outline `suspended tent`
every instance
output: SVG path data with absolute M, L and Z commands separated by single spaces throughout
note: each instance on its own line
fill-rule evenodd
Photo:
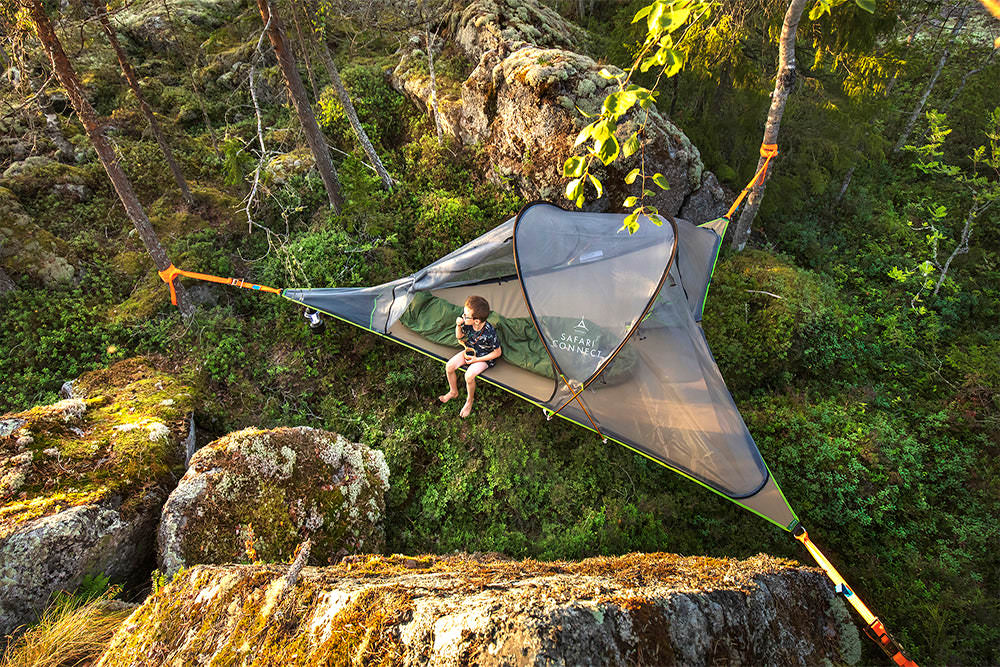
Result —
M 173 278 L 187 276 L 272 292 L 444 362 L 461 349 L 454 337 L 454 323 L 468 295 L 480 295 L 488 299 L 504 356 L 478 377 L 540 407 L 548 418 L 560 416 L 630 449 L 698 483 L 770 521 L 801 541 L 867 623 L 869 634 L 898 665 L 913 665 L 883 626 L 812 543 L 763 460 L 710 353 L 700 322 L 707 292 L 729 216 L 698 226 L 678 218 L 661 225 L 645 219 L 634 234 L 623 231 L 625 215 L 568 211 L 547 202 L 527 204 L 518 215 L 411 276 L 378 286 L 361 288 L 279 289 L 178 270 L 174 266 L 160 274 L 173 290 Z

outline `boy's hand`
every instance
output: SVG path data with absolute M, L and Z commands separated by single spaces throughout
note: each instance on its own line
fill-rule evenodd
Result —
M 456 318 L 456 323 L 455 321 L 456 326 L 461 325 L 464 323 L 464 318 L 460 316 Z

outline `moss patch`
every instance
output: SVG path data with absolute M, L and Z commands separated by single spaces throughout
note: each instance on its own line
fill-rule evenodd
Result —
M 128 516 L 140 501 L 145 487 L 165 483 L 184 466 L 182 442 L 194 404 L 192 389 L 173 376 L 155 369 L 150 360 L 128 359 L 108 368 L 86 374 L 74 382 L 74 393 L 84 397 L 3 416 L 3 423 L 18 425 L 0 440 L 0 476 L 5 482 L 0 487 L 0 539 L 25 521 L 47 516 L 67 508 L 100 502 L 116 497 L 121 498 L 123 515 Z

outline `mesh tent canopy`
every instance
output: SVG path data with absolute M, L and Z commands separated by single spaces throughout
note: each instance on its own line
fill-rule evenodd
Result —
M 503 358 L 479 377 L 580 426 L 587 428 L 683 475 L 789 531 L 799 522 L 766 466 L 735 405 L 709 349 L 699 322 L 727 220 L 723 219 L 699 226 L 678 218 L 661 225 L 647 219 L 633 235 L 623 229 L 624 214 L 575 212 L 544 202 L 527 204 L 518 215 L 414 274 L 383 285 L 361 288 L 284 289 L 283 297 L 378 334 L 444 362 L 460 348 L 431 340 L 427 331 L 437 328 L 433 318 L 440 317 L 440 331 L 455 330 L 449 307 L 462 306 L 469 295 L 485 296 L 497 317 L 505 321 L 505 345 L 548 356 L 549 364 L 511 363 Z M 420 334 L 400 321 L 413 322 L 411 305 L 423 307 Z M 534 372 L 545 366 L 555 373 Z

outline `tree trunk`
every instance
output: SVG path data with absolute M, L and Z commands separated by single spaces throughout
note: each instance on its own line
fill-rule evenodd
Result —
M 784 17 L 782 30 L 779 41 L 779 60 L 775 86 L 765 127 L 762 144 L 776 144 L 785 105 L 794 84 L 796 75 L 795 44 L 796 31 L 807 0 L 791 0 Z M 739 252 L 744 248 L 749 237 L 752 223 L 758 211 L 770 173 L 766 173 L 760 184 L 751 190 L 733 236 L 732 247 Z M 766 158 L 760 157 L 757 167 L 758 171 L 764 165 Z
M 140 87 L 137 76 L 118 40 L 114 30 L 109 22 L 103 0 L 91 0 L 92 9 L 115 53 L 124 77 L 129 87 L 137 99 L 141 110 L 147 121 L 171 172 L 177 186 L 181 192 L 184 200 L 190 206 L 195 206 L 194 198 L 157 120 Z
M 305 38 L 300 25 L 298 12 L 296 8 L 297 2 L 292 0 L 291 5 L 292 14 L 298 40 L 305 63 L 306 68 L 315 100 L 318 102 L 320 98 L 320 91 L 317 85 L 311 64 L 311 59 L 309 55 L 309 47 L 312 41 Z
M 360 122 L 355 109 L 340 77 L 325 40 L 320 38 L 320 53 L 334 89 L 351 125 L 354 130 L 365 153 L 372 163 L 386 190 L 392 190 L 393 181 L 385 168 Z
M 67 57 L 43 7 L 42 0 L 30 0 L 31 15 L 40 41 L 53 66 L 54 71 L 65 89 L 126 211 L 159 271 L 167 270 L 171 266 L 171 262 L 155 233 L 112 146 L 103 133 L 94 110 L 85 96 L 76 73 Z M 190 319 L 194 312 L 194 308 L 182 286 L 176 283 L 176 293 L 180 312 L 185 319 Z
M 342 206 L 342 199 L 336 173 L 325 138 L 319 128 L 312 111 L 306 91 L 285 38 L 282 23 L 269 0 L 257 0 L 258 7 L 268 33 L 269 38 L 277 56 L 279 66 L 284 76 L 289 93 L 308 142 L 315 159 L 316 165 L 327 192 L 330 206 L 338 214 Z
M 0 268 L 0 295 L 16 290 L 16 285 L 5 272 L 1 266 Z
M 847 172 L 843 181 L 838 195 L 835 200 L 835 205 L 839 204 L 842 200 L 851 182 L 855 170 L 855 166 L 851 166 Z
M 436 89 L 436 80 L 434 67 L 433 50 L 433 40 L 428 24 L 426 31 L 427 52 L 430 78 L 431 91 L 431 107 L 436 129 L 438 145 L 441 145 L 443 140 L 443 132 L 441 123 L 439 118 L 438 103 Z
M 905 146 L 914 127 L 945 65 L 950 57 L 951 46 L 964 25 L 968 14 L 968 8 L 964 8 L 953 28 L 945 48 L 940 57 L 936 68 L 917 104 L 911 113 L 904 127 L 902 134 L 893 149 L 893 153 L 897 153 Z
M 966 72 L 963 76 L 959 84 L 955 89 L 951 97 L 944 103 L 940 109 L 942 112 L 946 112 L 964 89 L 969 78 L 975 75 L 988 66 L 994 56 L 997 52 L 998 48 L 994 47 L 980 66 Z

